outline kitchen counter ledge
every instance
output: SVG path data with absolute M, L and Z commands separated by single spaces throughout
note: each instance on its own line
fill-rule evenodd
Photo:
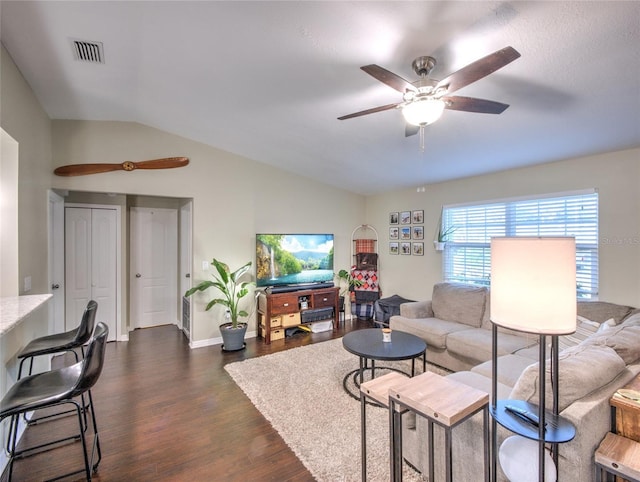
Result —
M 53 296 L 50 294 L 40 294 L 36 295 L 27 295 L 11 297 L 0 297 L 0 337 L 11 330 L 34 311 L 49 300 Z

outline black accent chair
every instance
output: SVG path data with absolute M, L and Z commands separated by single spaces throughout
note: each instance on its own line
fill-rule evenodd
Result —
M 50 371 L 24 377 L 14 384 L 0 402 L 0 422 L 7 417 L 15 418 L 30 411 L 71 404 L 78 418 L 79 436 L 82 443 L 84 462 L 84 468 L 64 475 L 55 477 L 56 479 L 84 472 L 88 481 L 97 469 L 101 459 L 101 451 L 91 390 L 100 377 L 103 367 L 108 328 L 104 323 L 98 323 L 88 346 L 84 359 L 73 365 Z M 33 447 L 17 450 L 17 438 L 18 424 L 14 423 L 11 428 L 13 432 L 9 449 L 8 480 L 11 481 L 14 462 L 16 458 L 35 454 L 37 450 L 72 439 L 78 439 L 77 435 L 56 440 Z M 94 434 L 93 445 L 90 458 L 88 453 L 83 420 L 84 405 L 75 399 L 87 393 Z M 94 457 L 97 453 L 98 460 L 94 462 Z

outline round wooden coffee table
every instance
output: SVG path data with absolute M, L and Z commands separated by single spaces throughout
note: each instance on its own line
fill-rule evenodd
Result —
M 365 370 L 371 370 L 371 378 L 375 378 L 376 361 L 389 361 L 408 360 L 412 361 L 410 377 L 415 374 L 415 359 L 421 356 L 423 357 L 423 373 L 426 369 L 426 342 L 417 336 L 402 331 L 391 331 L 391 342 L 383 342 L 381 329 L 374 328 L 353 331 L 346 334 L 343 338 L 343 347 L 349 352 L 359 357 L 359 368 L 348 373 L 343 380 L 343 387 L 348 394 L 357 399 L 359 398 L 359 390 L 357 395 L 350 392 L 347 387 L 347 379 L 353 375 L 355 385 L 358 389 L 363 380 Z M 388 367 L 383 368 L 404 373 L 402 370 Z

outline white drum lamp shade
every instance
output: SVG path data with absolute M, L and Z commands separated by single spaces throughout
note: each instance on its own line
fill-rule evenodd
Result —
M 576 258 L 575 237 L 502 237 L 491 239 L 491 321 L 496 325 L 524 332 L 549 335 L 559 335 L 573 333 L 576 329 Z

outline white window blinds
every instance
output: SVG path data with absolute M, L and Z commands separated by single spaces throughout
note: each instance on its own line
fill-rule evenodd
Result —
M 444 263 L 443 267 L 445 280 L 486 285 L 490 285 L 490 239 L 494 236 L 574 236 L 576 240 L 577 299 L 596 299 L 598 294 L 598 193 L 593 191 L 585 192 L 553 195 L 535 199 L 520 199 L 500 201 L 476 205 L 452 206 L 443 208 L 443 225 L 445 229 L 453 226 L 455 230 L 447 242 L 444 254 Z

